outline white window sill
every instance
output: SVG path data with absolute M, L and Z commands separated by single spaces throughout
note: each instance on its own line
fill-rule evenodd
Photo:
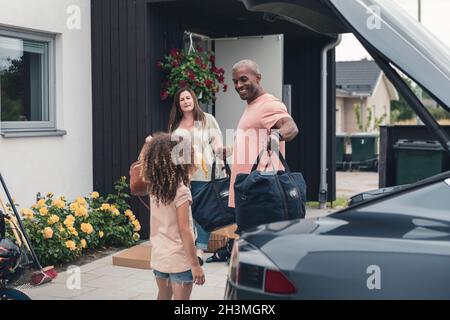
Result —
M 63 136 L 67 134 L 68 133 L 64 130 L 47 130 L 25 131 L 11 131 L 7 130 L 9 131 L 2 131 L 0 134 L 3 138 L 12 138 L 33 137 L 44 137 L 59 136 Z

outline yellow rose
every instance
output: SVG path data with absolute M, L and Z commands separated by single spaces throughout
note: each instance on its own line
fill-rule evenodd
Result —
M 81 205 L 86 205 L 87 203 L 85 199 L 86 198 L 80 197 L 79 196 L 76 200 L 76 202 L 80 204 Z
M 76 229 L 72 226 L 69 226 L 68 229 L 70 233 L 76 237 L 78 237 L 78 233 Z
M 133 235 L 133 239 L 134 241 L 138 241 L 140 239 L 140 235 L 138 233 L 134 233 Z
M 65 204 L 65 202 L 59 198 L 60 199 L 53 200 L 52 205 L 57 207 L 61 209 L 64 208 Z
M 129 219 L 131 222 L 135 221 L 136 219 L 135 215 L 134 214 L 130 216 Z
M 44 216 L 48 214 L 48 209 L 45 207 L 41 207 L 39 210 L 40 214 Z
M 60 219 L 59 218 L 57 215 L 51 215 L 49 219 L 48 220 L 48 224 L 52 225 L 58 222 L 59 222 Z
M 116 208 L 112 209 L 111 212 L 112 212 L 114 216 L 119 216 L 120 215 L 120 211 Z
M 103 238 L 104 236 L 104 232 L 103 231 L 99 231 L 99 238 Z
M 65 226 L 66 224 L 66 227 L 73 227 L 73 226 L 75 219 L 73 215 L 68 215 L 65 220 L 64 223 Z
M 74 241 L 70 240 L 66 241 L 66 247 L 72 251 L 76 250 L 76 245 Z
M 37 203 L 38 208 L 39 207 L 42 207 L 46 205 L 45 200 L 44 199 L 40 199 Z
M 87 243 L 85 239 L 82 239 L 81 242 L 82 248 L 86 248 L 87 247 Z
M 133 215 L 133 212 L 132 211 L 128 209 L 129 210 L 126 210 L 124 214 L 125 214 L 125 216 L 129 217 Z
M 138 220 L 134 220 L 132 223 L 134 226 L 134 230 L 132 231 L 136 232 L 140 231 L 141 227 L 141 226 Z
M 43 234 L 45 239 L 49 239 L 53 237 L 53 232 L 52 228 L 48 227 L 47 227 L 43 230 Z
M 93 193 L 92 191 L 91 197 L 94 199 L 96 199 L 100 196 L 98 192 L 94 191 Z
M 75 213 L 75 211 L 79 208 L 79 204 L 75 202 L 73 203 L 71 203 L 69 207 L 71 211 Z
M 20 210 L 22 215 L 25 219 L 33 219 L 34 215 L 33 211 L 31 209 L 25 208 Z
M 75 212 L 75 216 L 88 216 L 88 212 L 87 208 L 83 206 L 79 206 L 76 210 Z
M 82 223 L 81 225 L 81 229 L 84 233 L 91 234 L 94 230 L 91 224 L 87 223 Z
M 105 203 L 103 205 L 102 203 L 101 210 L 105 210 L 106 211 L 110 210 L 110 208 L 111 208 L 109 204 Z

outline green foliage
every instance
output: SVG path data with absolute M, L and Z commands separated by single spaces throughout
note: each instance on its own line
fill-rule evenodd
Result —
M 220 89 L 221 84 L 224 92 L 227 90 L 227 86 L 224 82 L 224 68 L 215 68 L 215 56 L 210 52 L 206 52 L 200 49 L 189 52 L 185 50 L 172 49 L 168 55 L 164 57 L 163 61 L 158 61 L 157 66 L 166 72 L 166 80 L 163 84 L 160 96 L 162 100 L 173 97 L 179 88 L 187 86 L 194 90 L 199 101 L 205 103 L 209 103 L 215 100 L 215 95 Z
M 450 119 L 450 112 L 448 112 L 444 109 L 441 107 L 437 107 L 439 108 L 428 108 L 429 111 L 436 120 Z
M 371 108 L 366 108 L 367 116 L 365 120 L 367 121 L 363 121 L 361 113 L 362 106 L 359 104 L 355 104 L 354 106 L 354 110 L 358 128 L 361 132 L 367 132 L 380 129 L 379 128 L 379 127 L 387 117 L 387 114 L 384 113 L 381 117 L 375 117 L 374 121 L 374 125 L 373 127 L 371 126 L 373 114 L 373 112 Z
M 337 197 L 335 201 L 331 202 L 327 202 L 327 207 L 334 208 L 344 208 L 348 206 L 348 199 L 343 197 Z M 315 202 L 311 201 L 313 202 L 307 202 L 306 205 L 311 208 L 319 208 L 319 202 Z
M 413 119 L 415 115 L 414 111 L 411 108 L 402 96 L 400 94 L 400 98 L 398 101 L 392 100 L 391 103 L 391 123 L 395 123 L 399 121 L 403 121 L 411 119 Z

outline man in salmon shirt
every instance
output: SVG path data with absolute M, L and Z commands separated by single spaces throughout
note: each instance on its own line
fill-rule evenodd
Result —
M 234 65 L 232 69 L 232 79 L 236 90 L 242 100 L 246 100 L 247 105 L 240 120 L 237 128 L 233 150 L 233 164 L 231 172 L 229 204 L 230 207 L 235 207 L 234 194 L 234 184 L 237 174 L 242 173 L 250 173 L 252 167 L 255 162 L 258 155 L 267 145 L 269 136 L 278 143 L 279 139 L 279 150 L 284 156 L 285 152 L 285 141 L 291 141 L 296 137 L 299 131 L 294 121 L 288 112 L 286 106 L 277 98 L 265 91 L 260 84 L 262 78 L 258 66 L 254 61 L 248 60 L 241 60 Z M 283 167 L 276 157 L 272 157 L 272 162 L 275 168 L 280 169 Z M 269 160 L 261 159 L 261 166 Z
M 231 170 L 230 188 L 229 197 L 229 207 L 235 207 L 234 194 L 234 184 L 238 173 L 250 173 L 251 169 L 257 158 L 258 154 L 268 146 L 269 136 L 277 142 L 269 144 L 271 146 L 278 145 L 280 152 L 285 153 L 285 141 L 290 141 L 296 137 L 299 131 L 295 123 L 289 114 L 285 105 L 278 99 L 264 90 L 260 84 L 261 76 L 258 65 L 254 61 L 248 60 L 241 60 L 234 65 L 232 69 L 232 75 L 234 86 L 241 99 L 247 101 L 247 105 L 241 118 L 236 131 L 235 140 L 233 148 L 233 164 Z M 210 257 L 206 261 L 207 263 L 225 261 L 229 259 L 234 240 L 237 236 L 235 233 L 237 225 L 234 225 L 220 230 L 216 232 L 229 238 L 225 247 L 220 248 Z M 276 156 L 271 158 L 273 166 L 278 169 L 283 167 L 279 162 Z M 262 170 L 268 162 L 268 159 L 263 157 L 260 162 Z M 273 152 L 279 151 L 272 147 Z M 229 155 L 224 149 L 224 154 Z

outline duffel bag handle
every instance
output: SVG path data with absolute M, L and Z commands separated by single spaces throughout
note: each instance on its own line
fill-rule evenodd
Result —
M 211 168 L 212 172 L 211 173 L 211 181 L 215 181 L 216 177 L 216 157 L 214 157 L 214 161 Z M 225 170 L 228 177 L 231 177 L 231 170 L 227 162 L 227 161 L 225 154 L 223 158 Z
M 256 161 L 253 166 L 251 170 L 251 172 L 255 171 L 258 167 L 261 159 L 264 153 L 266 152 L 268 153 L 270 158 L 272 157 L 273 152 L 267 149 L 265 149 L 261 151 L 257 157 Z M 291 171 L 282 153 L 279 150 L 278 155 L 278 157 L 280 161 L 285 169 L 286 172 L 290 173 Z

